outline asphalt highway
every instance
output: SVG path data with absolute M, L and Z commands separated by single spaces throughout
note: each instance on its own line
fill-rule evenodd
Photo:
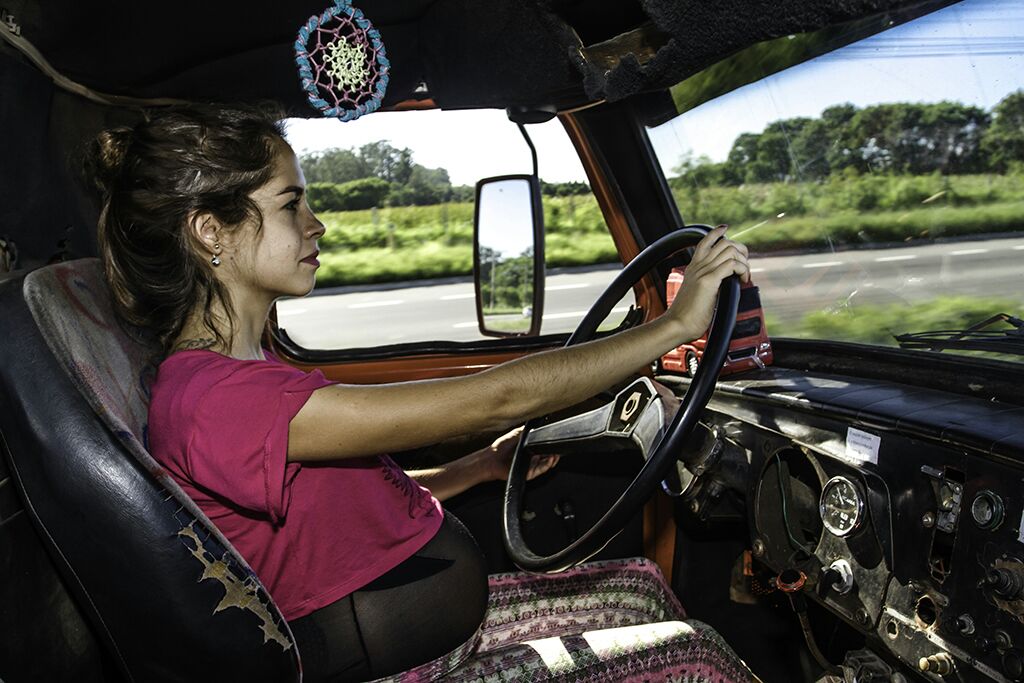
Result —
M 781 329 L 768 332 L 785 336 L 785 324 L 798 320 L 808 312 L 874 303 L 883 304 L 908 303 L 946 295 L 1002 297 L 1024 303 L 1024 234 L 1009 238 L 783 256 L 754 257 L 751 263 L 754 281 L 760 287 L 763 305 Z M 319 292 L 307 298 L 278 302 L 279 321 L 293 339 L 308 348 L 327 349 L 369 347 L 427 340 L 467 341 L 481 338 L 477 328 L 472 281 L 418 282 L 409 287 L 351 288 Z M 548 275 L 542 333 L 570 331 L 617 272 L 616 268 L 598 267 Z M 624 301 L 616 309 L 619 316 L 629 307 Z

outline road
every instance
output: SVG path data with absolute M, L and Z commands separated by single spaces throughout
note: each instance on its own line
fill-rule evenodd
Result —
M 764 307 L 782 327 L 809 312 L 844 305 L 907 303 L 945 295 L 998 296 L 1024 302 L 1024 234 L 1010 238 L 800 255 L 755 257 L 751 263 L 754 281 L 760 286 Z M 295 340 L 308 348 L 323 349 L 368 347 L 427 340 L 467 341 L 481 338 L 477 330 L 472 281 L 419 283 L 412 287 L 351 288 L 278 303 L 279 322 Z M 600 267 L 548 275 L 542 332 L 549 333 L 570 331 L 617 272 L 617 268 Z M 616 308 L 620 315 L 628 308 L 625 301 Z

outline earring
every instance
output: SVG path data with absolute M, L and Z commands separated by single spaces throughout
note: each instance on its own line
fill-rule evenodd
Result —
M 215 267 L 221 265 L 221 261 L 219 257 L 220 246 L 219 243 L 215 243 L 214 247 L 216 251 L 214 255 L 211 260 L 212 265 Z

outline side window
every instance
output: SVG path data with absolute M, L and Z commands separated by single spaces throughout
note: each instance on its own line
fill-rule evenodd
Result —
M 320 267 L 314 292 L 304 299 L 279 300 L 277 308 L 279 324 L 295 342 L 308 349 L 365 348 L 426 341 L 470 341 L 482 339 L 477 327 L 472 274 L 474 184 L 479 178 L 530 171 L 530 153 L 518 130 L 500 110 L 379 112 L 347 124 L 332 120 L 292 120 L 287 123 L 288 135 L 306 175 L 309 203 L 328 229 L 320 242 Z M 605 223 L 575 151 L 560 123 L 556 120 L 527 127 L 538 150 L 545 216 L 547 272 L 542 334 L 571 331 L 621 266 Z

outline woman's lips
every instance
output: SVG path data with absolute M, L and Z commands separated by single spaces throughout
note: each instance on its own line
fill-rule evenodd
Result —
M 317 258 L 319 251 L 316 251 L 308 256 L 300 261 L 318 267 L 320 264 Z

